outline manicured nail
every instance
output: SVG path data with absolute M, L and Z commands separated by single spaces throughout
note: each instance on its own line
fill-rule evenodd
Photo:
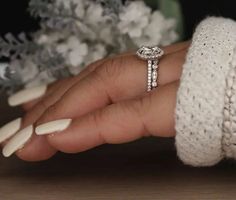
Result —
M 0 143 L 1 143 L 6 140 L 10 138 L 12 136 L 18 131 L 19 131 L 20 127 L 21 127 L 21 123 L 22 119 L 20 118 L 18 118 L 8 123 L 2 127 L 0 129 Z
M 38 98 L 42 96 L 46 93 L 47 87 L 47 85 L 42 85 L 40 86 L 34 87 L 25 89 L 20 91 L 13 95 L 8 98 L 8 104 L 11 106 L 17 106 L 30 101 Z
M 72 120 L 73 119 L 61 119 L 59 120 L 53 121 L 46 123 L 40 125 L 35 128 L 35 131 L 37 135 L 43 135 L 52 133 L 57 132 L 59 132 L 65 130 L 70 124 Z
M 31 125 L 27 127 L 18 132 L 14 137 L 9 140 L 9 141 L 4 147 L 2 151 L 2 153 L 5 157 L 9 157 L 10 156 L 18 150 L 22 148 L 23 148 L 26 143 L 31 137 L 33 133 L 33 126 Z

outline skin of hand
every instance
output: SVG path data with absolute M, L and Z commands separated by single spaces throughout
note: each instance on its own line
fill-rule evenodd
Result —
M 23 148 L 17 151 L 16 155 L 20 158 L 27 161 L 38 161 L 48 159 L 58 151 L 69 153 L 76 153 L 84 151 L 105 143 L 116 144 L 128 142 L 146 136 L 151 136 L 172 137 L 175 135 L 174 124 L 174 114 L 176 95 L 184 61 L 190 42 L 189 41 L 163 47 L 165 54 L 160 60 L 158 73 L 159 77 L 158 82 L 160 86 L 150 92 L 146 92 L 146 84 L 147 62 L 140 59 L 133 53 L 127 53 L 106 59 L 103 59 L 91 64 L 77 76 L 58 81 L 49 86 L 45 95 L 40 98 L 23 105 L 26 113 L 23 119 L 21 129 L 32 124 L 36 126 L 52 121 L 60 119 L 72 119 L 72 122 L 68 128 L 62 132 L 43 136 L 33 135 Z

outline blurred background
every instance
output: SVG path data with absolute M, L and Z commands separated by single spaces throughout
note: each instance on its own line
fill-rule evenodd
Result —
M 235 0 L 224 0 L 226 1 L 218 0 L 190 0 L 192 1 L 186 0 L 147 0 L 148 3 L 154 6 L 162 6 L 166 13 L 172 12 L 173 7 L 173 3 L 180 5 L 181 11 L 183 18 L 183 24 L 184 28 L 183 35 L 183 39 L 187 39 L 191 37 L 194 28 L 199 21 L 203 18 L 209 15 L 212 15 L 228 17 L 236 19 L 235 7 L 234 6 Z M 31 32 L 38 29 L 38 25 L 37 20 L 31 18 L 28 12 L 27 13 L 27 8 L 29 0 L 22 0 L 18 1 L 14 0 L 2 0 L 0 6 L 0 34 L 3 35 L 8 32 L 11 32 L 16 34 L 23 31 L 27 32 Z
M 235 200 L 236 164 L 235 160 L 225 160 L 217 165 L 209 168 L 195 168 L 185 165 L 177 158 L 174 143 L 174 138 L 160 138 L 146 138 L 130 143 L 119 145 L 104 145 L 94 149 L 79 154 L 69 155 L 60 154 L 47 161 L 35 163 L 30 163 L 24 162 L 14 157 L 7 159 L 0 156 L 0 200 L 26 200 L 30 199 L 37 200 L 63 200 L 67 199 L 74 200 L 82 199 L 87 200 L 108 200 L 133 199 L 137 200 L 141 199 L 150 200 L 156 199 L 167 200 L 177 199 L 186 200 L 192 199 L 199 200 L 222 200 L 224 199 Z M 172 15 L 173 13 L 182 18 L 180 28 L 183 33 L 183 39 L 189 39 L 198 22 L 207 16 L 214 15 L 228 17 L 236 19 L 234 0 L 145 0 L 154 7 L 159 6 L 166 15 Z M 39 28 L 37 20 L 31 18 L 27 10 L 29 0 L 1 0 L 0 7 L 0 35 L 4 35 L 10 31 L 16 35 L 21 32 L 33 32 Z M 23 114 L 21 108 L 9 108 L 5 98 L 0 98 L 0 126 Z

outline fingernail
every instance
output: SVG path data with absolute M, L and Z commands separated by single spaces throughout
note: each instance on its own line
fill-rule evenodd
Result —
M 19 131 L 20 127 L 21 127 L 21 123 L 22 119 L 20 118 L 18 118 L 8 123 L 2 127 L 0 129 L 0 143 L 1 143 L 6 140 L 12 136 L 18 131 Z
M 46 93 L 47 87 L 47 85 L 42 85 L 40 86 L 34 87 L 25 89 L 20 91 L 13 95 L 8 98 L 8 104 L 11 106 L 17 106 L 30 101 L 38 98 L 42 96 Z
M 37 135 L 43 135 L 52 133 L 57 132 L 59 132 L 65 130 L 70 124 L 72 120 L 73 119 L 61 119 L 59 120 L 53 121 L 46 123 L 40 125 L 35 128 L 35 131 Z
M 9 140 L 9 141 L 4 147 L 2 151 L 2 153 L 5 157 L 9 157 L 10 156 L 18 150 L 24 147 L 25 143 L 30 139 L 33 133 L 33 126 L 31 125 L 27 127 L 18 132 L 14 137 Z

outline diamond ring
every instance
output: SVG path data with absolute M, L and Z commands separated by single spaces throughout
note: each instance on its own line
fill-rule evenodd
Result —
M 147 83 L 147 90 L 148 92 L 157 87 L 158 87 L 157 78 L 158 80 L 158 72 L 157 74 L 159 59 L 160 58 L 164 55 L 164 51 L 160 48 L 157 46 L 149 47 L 151 46 L 141 46 L 136 53 L 138 57 L 144 60 L 147 60 L 148 64 Z

